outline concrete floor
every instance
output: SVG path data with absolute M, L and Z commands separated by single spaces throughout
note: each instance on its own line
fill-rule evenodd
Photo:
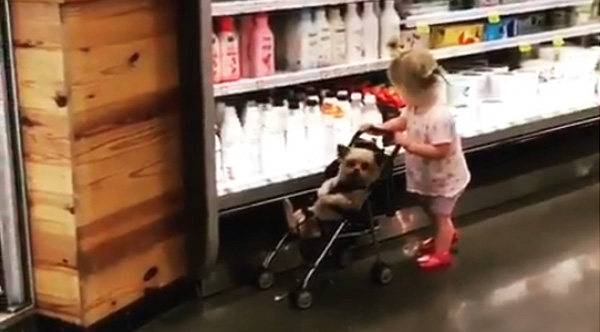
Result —
M 366 276 L 371 261 L 360 262 L 348 270 L 335 274 L 329 282 L 323 279 L 315 288 L 316 303 L 308 312 L 290 311 L 286 300 L 276 300 L 286 293 L 286 283 L 277 284 L 275 289 L 264 293 L 248 290 L 236 295 L 220 296 L 206 301 L 202 307 L 198 304 L 185 307 L 162 318 L 139 332 L 213 332 L 350 331 L 373 332 L 411 331 L 428 332 L 585 332 L 600 331 L 600 243 L 600 186 L 596 184 L 541 202 L 535 203 L 463 228 L 459 263 L 448 271 L 432 275 L 424 275 L 416 271 L 398 250 L 386 253 L 386 260 L 393 265 L 396 278 L 386 289 L 371 285 Z

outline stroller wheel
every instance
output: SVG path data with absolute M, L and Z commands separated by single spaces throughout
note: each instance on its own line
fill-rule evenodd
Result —
M 274 275 L 271 271 L 264 269 L 258 273 L 256 280 L 256 283 L 257 287 L 261 290 L 265 290 L 269 289 L 273 286 L 274 282 Z
M 371 269 L 371 277 L 373 282 L 380 285 L 387 285 L 392 281 L 393 277 L 393 273 L 390 267 L 384 263 L 380 262 L 376 262 Z
M 311 292 L 305 289 L 299 289 L 295 291 L 293 291 L 290 295 L 291 304 L 295 307 L 295 308 L 303 310 L 309 309 L 312 306 L 313 302 L 313 297 Z

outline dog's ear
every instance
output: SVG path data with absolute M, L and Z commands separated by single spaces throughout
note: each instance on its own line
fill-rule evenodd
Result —
M 377 151 L 374 155 L 375 161 L 378 166 L 381 167 L 383 163 L 385 156 L 384 152 L 382 151 L 378 152 Z
M 337 148 L 338 156 L 340 159 L 344 159 L 347 155 L 349 152 L 350 148 L 346 146 L 339 144 L 338 144 Z

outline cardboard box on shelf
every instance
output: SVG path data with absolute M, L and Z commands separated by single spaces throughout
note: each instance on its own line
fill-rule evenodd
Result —
M 484 32 L 484 24 L 456 24 L 458 25 L 438 26 L 432 28 L 431 39 L 431 48 L 440 48 L 452 46 L 472 44 L 480 42 L 483 40 Z

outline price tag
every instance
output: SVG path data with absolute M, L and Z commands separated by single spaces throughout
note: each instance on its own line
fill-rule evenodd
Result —
M 563 38 L 561 37 L 555 37 L 552 42 L 553 46 L 556 47 L 562 47 L 565 43 Z
M 521 53 L 530 53 L 532 50 L 532 46 L 529 44 L 522 44 L 518 46 Z
M 488 22 L 491 24 L 496 24 L 500 23 L 500 15 L 498 12 L 494 11 L 492 12 L 490 12 L 488 16 Z
M 417 33 L 420 35 L 428 35 L 430 32 L 430 27 L 428 24 L 422 23 L 417 23 L 416 28 Z

